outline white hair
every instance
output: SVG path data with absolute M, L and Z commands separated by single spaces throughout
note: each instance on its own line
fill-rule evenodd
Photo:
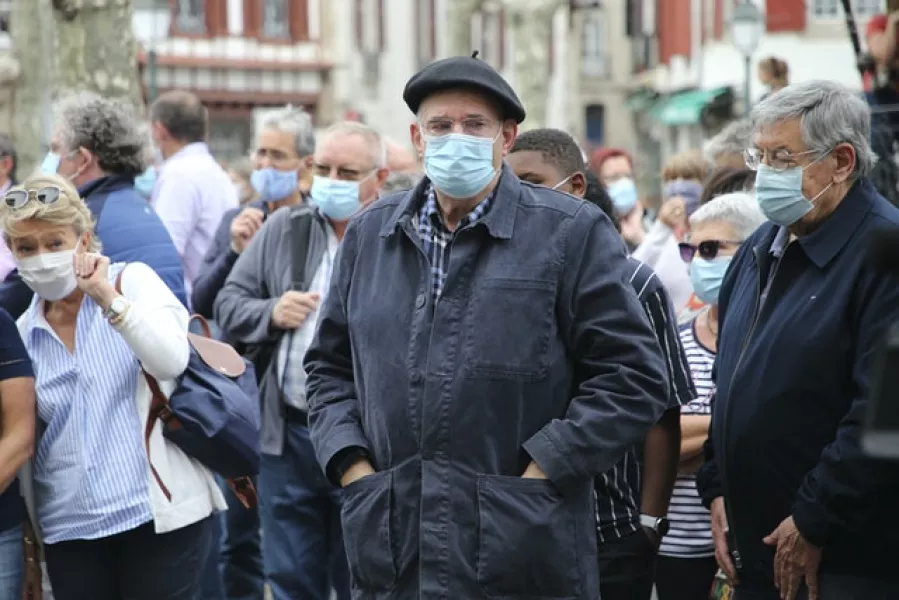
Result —
M 262 129 L 272 129 L 292 135 L 295 140 L 295 151 L 299 157 L 305 157 L 313 154 L 315 150 L 315 135 L 311 117 L 306 111 L 299 107 L 287 106 L 266 115 L 263 120 Z
M 729 224 L 735 231 L 740 241 L 745 240 L 762 224 L 766 221 L 753 194 L 742 192 L 734 192 L 718 196 L 699 207 L 690 217 L 691 226 L 713 222 Z
M 867 103 L 860 97 L 841 84 L 827 80 L 813 80 L 791 85 L 769 96 L 754 107 L 750 116 L 754 132 L 787 120 L 800 119 L 802 136 L 806 149 L 825 154 L 841 143 L 848 143 L 854 148 L 856 157 L 854 171 L 857 176 L 864 177 L 870 173 L 876 161 L 876 156 L 869 144 L 871 129 L 871 114 Z
M 354 121 L 342 121 L 333 124 L 326 129 L 322 134 L 322 138 L 334 135 L 358 135 L 368 142 L 371 153 L 371 158 L 373 166 L 378 169 L 386 167 L 387 163 L 387 147 L 384 139 L 378 131 L 371 127 L 363 123 Z
M 751 145 L 752 131 L 752 125 L 750 119 L 739 119 L 728 124 L 723 130 L 706 142 L 702 152 L 707 161 L 714 164 L 717 158 L 723 155 L 730 154 L 742 155 L 744 151 Z

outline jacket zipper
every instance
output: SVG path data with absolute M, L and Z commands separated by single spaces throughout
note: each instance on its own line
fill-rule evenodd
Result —
M 729 383 L 729 390 L 733 388 L 733 384 L 737 373 L 760 318 L 763 307 L 767 300 L 763 302 L 761 298 L 762 292 L 762 275 L 760 269 L 757 280 L 756 306 L 752 324 L 744 341 Z M 734 559 L 735 567 L 740 571 L 743 567 L 741 558 L 736 541 L 736 533 L 729 536 L 730 551 Z M 725 495 L 725 512 L 729 532 L 735 531 L 733 516 L 730 510 L 730 506 L 726 499 L 728 491 L 727 477 L 723 477 L 723 483 Z M 726 443 L 732 404 L 729 400 L 725 408 L 721 447 L 726 449 Z M 786 252 L 786 247 L 776 264 L 767 285 L 769 293 Z M 722 457 L 721 466 L 723 473 L 727 458 L 727 453 L 725 449 Z M 761 260 L 756 253 L 756 261 L 760 266 Z

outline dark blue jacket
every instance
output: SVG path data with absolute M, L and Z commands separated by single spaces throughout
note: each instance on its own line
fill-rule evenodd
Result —
M 213 307 L 217 294 L 221 290 L 239 255 L 231 249 L 231 226 L 235 218 L 246 206 L 229 210 L 224 214 L 206 255 L 200 272 L 193 284 L 191 303 L 192 311 L 209 319 L 213 319 Z M 247 205 L 262 210 L 265 219 L 269 214 L 269 204 L 265 202 L 254 202 Z
M 899 318 L 899 276 L 874 271 L 867 252 L 873 231 L 899 227 L 899 213 L 865 180 L 856 183 L 834 212 L 815 232 L 787 245 L 778 266 L 770 250 L 779 228 L 768 222 L 746 241 L 735 256 L 720 292 L 720 330 L 710 442 L 706 446 L 707 461 L 698 474 L 699 490 L 707 503 L 717 496 L 725 496 L 730 528 L 744 569 L 741 580 L 771 582 L 774 550 L 761 541 L 791 514 L 804 538 L 824 548 L 821 572 L 895 576 L 896 547 L 899 542 L 899 465 L 866 458 L 860 447 L 861 427 L 868 401 L 872 360 L 888 327 Z M 760 295 L 772 269 L 774 274 L 765 303 L 758 309 Z
M 321 466 L 328 473 L 331 461 L 351 448 L 365 448 L 378 472 L 343 488 L 343 533 L 356 593 L 372 600 L 419 598 L 556 598 L 594 600 L 599 597 L 593 479 L 616 463 L 662 415 L 667 403 L 666 367 L 657 341 L 628 278 L 631 273 L 622 242 L 608 218 L 595 206 L 550 189 L 521 183 L 506 166 L 491 208 L 483 218 L 455 232 L 445 285 L 439 301 L 432 299 L 432 273 L 414 215 L 423 202 L 427 179 L 412 190 L 378 200 L 351 222 L 338 251 L 329 291 L 322 305 L 317 334 L 306 356 L 310 435 Z M 546 472 L 548 480 L 519 477 L 532 459 Z
M 164 225 L 145 199 L 140 196 L 133 186 L 133 178 L 121 175 L 111 175 L 93 181 L 81 187 L 79 192 L 96 221 L 96 234 L 103 245 L 103 253 L 113 262 L 143 262 L 152 268 L 169 287 L 179 300 L 186 305 L 183 270 L 179 255 Z M 0 288 L 0 306 L 16 318 L 26 310 L 34 293 L 20 280 L 17 271 L 12 271 Z

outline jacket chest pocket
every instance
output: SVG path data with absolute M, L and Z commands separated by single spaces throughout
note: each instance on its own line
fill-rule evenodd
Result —
M 555 320 L 555 282 L 544 280 L 497 278 L 484 281 L 474 290 L 465 329 L 464 347 L 469 374 L 479 377 L 536 381 L 544 377 L 548 368 L 550 346 Z

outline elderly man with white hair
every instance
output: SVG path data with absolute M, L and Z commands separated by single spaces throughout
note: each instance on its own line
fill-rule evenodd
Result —
M 889 204 L 866 179 L 875 161 L 869 143 L 870 111 L 860 97 L 836 82 L 812 81 L 785 88 L 757 105 L 752 111 L 753 145 L 746 151 L 747 165 L 757 170 L 756 193 L 760 208 L 769 220 L 735 254 L 718 297 L 720 327 L 715 378 L 716 391 L 705 463 L 698 474 L 698 489 L 710 511 L 717 563 L 737 585 L 735 600 L 893 598 L 899 588 L 899 572 L 895 567 L 899 522 L 895 517 L 899 480 L 899 467 L 867 458 L 860 447 L 861 424 L 871 390 L 871 367 L 882 336 L 899 317 L 899 278 L 879 271 L 866 258 L 868 242 L 878 229 L 899 227 L 899 210 Z

